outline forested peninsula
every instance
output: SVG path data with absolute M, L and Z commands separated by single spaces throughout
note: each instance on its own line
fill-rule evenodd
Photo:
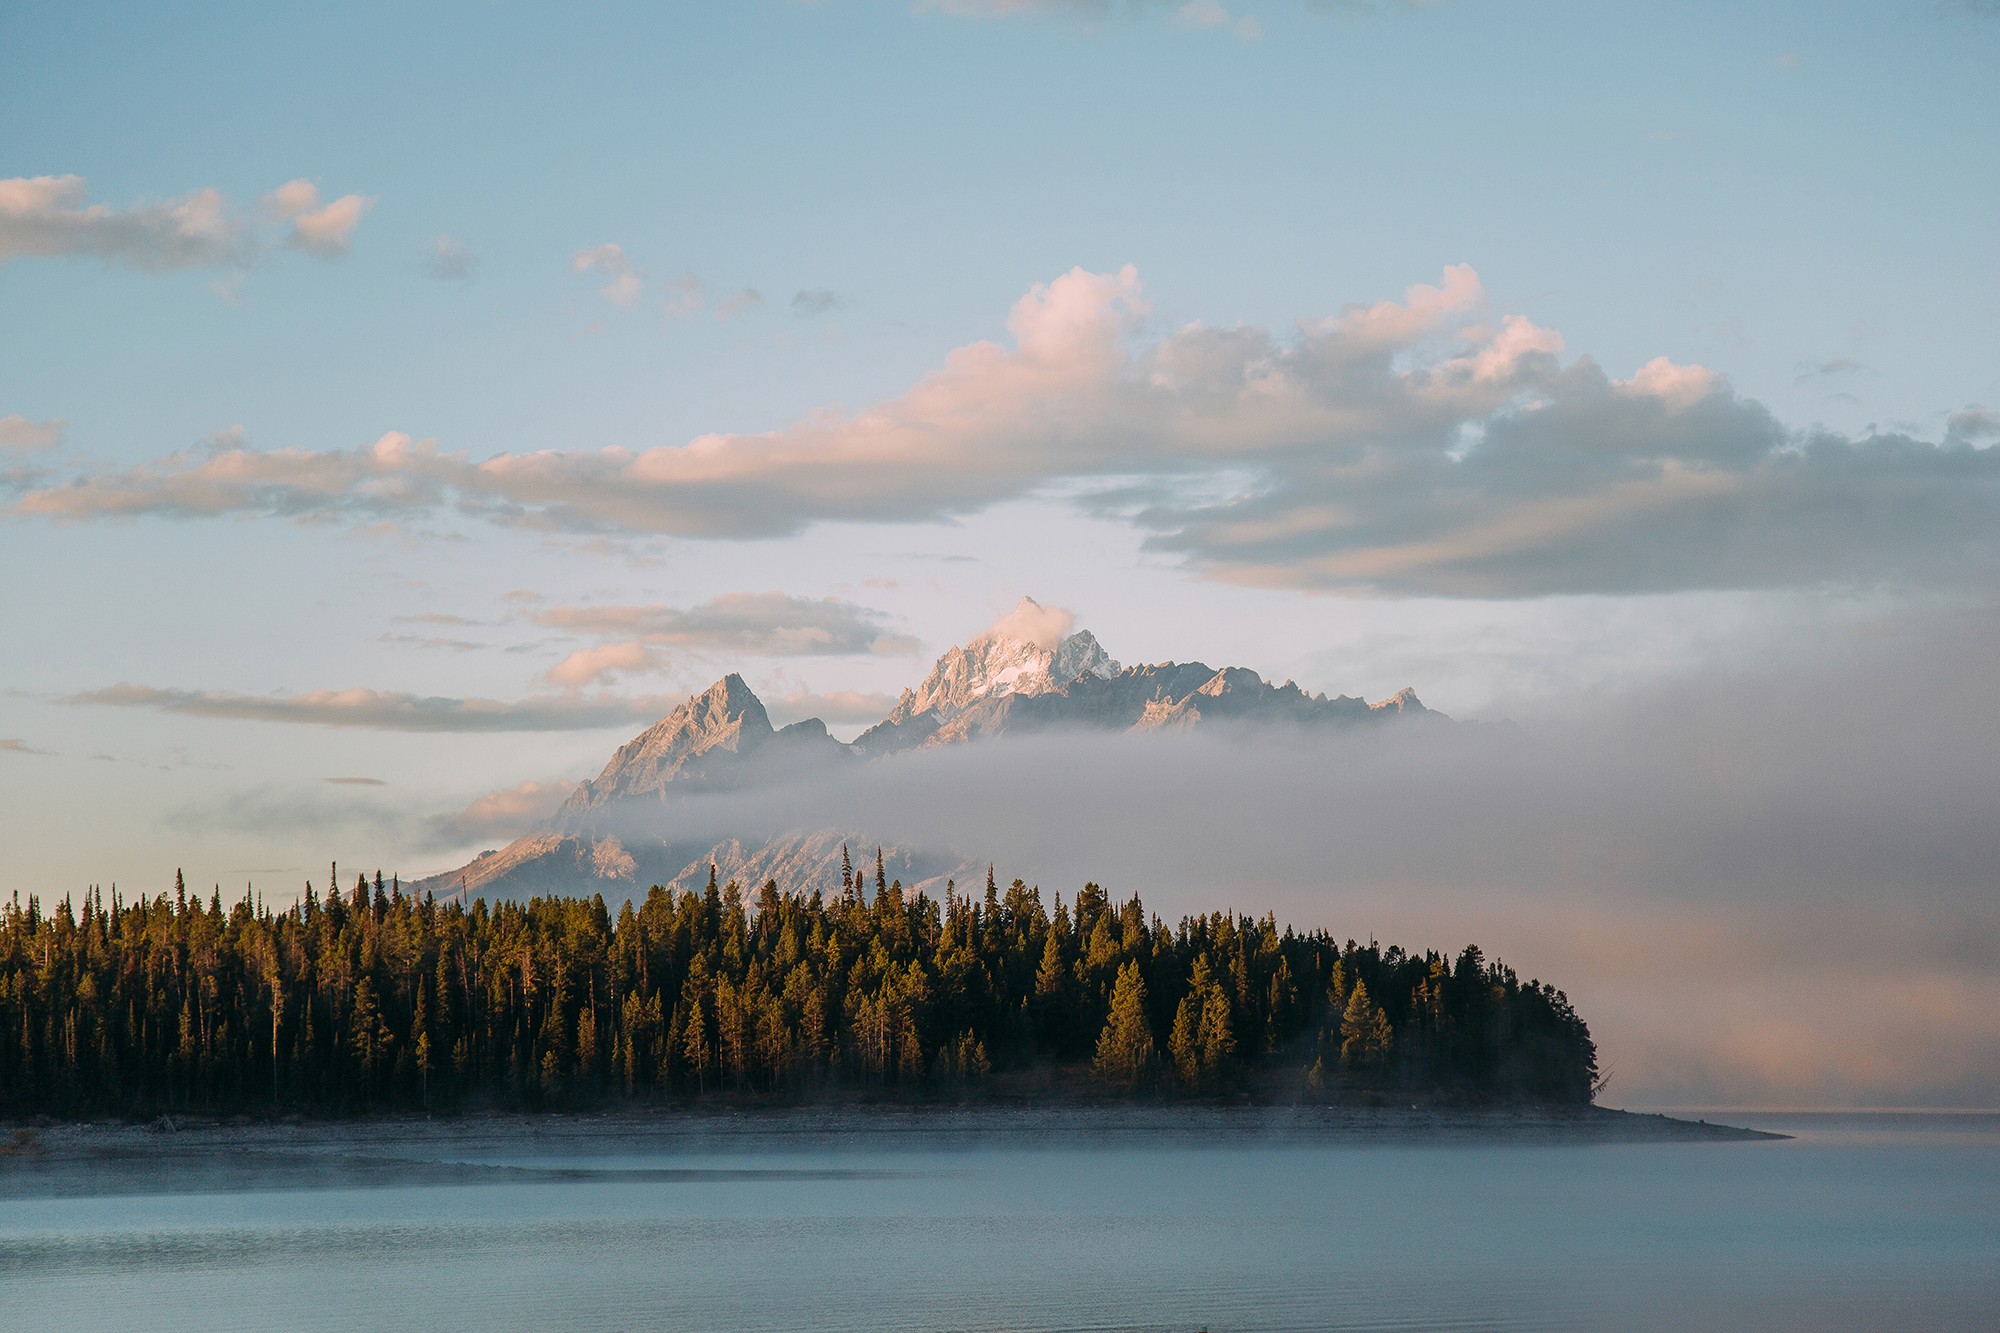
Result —
M 711 1103 L 1148 1100 L 1589 1104 L 1598 1082 L 1595 1045 L 1563 994 L 1466 948 L 1454 958 L 1282 928 L 1274 921 L 1215 912 L 1167 925 L 1135 896 L 1119 904 L 1093 883 L 1050 908 L 1022 881 L 933 898 L 885 878 L 845 870 L 838 894 L 786 892 L 770 881 L 748 898 L 736 883 L 676 894 L 660 887 L 612 912 L 601 897 L 441 903 L 375 876 L 277 912 L 248 896 L 228 907 L 184 889 L 128 901 L 94 890 L 46 909 L 36 898 L 0 905 L 0 1112 L 8 1115 L 351 1114 Z

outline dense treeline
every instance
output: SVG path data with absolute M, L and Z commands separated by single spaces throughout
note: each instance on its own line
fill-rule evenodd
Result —
M 770 882 L 748 903 L 735 884 L 678 894 L 659 888 L 612 915 L 601 897 L 444 905 L 375 879 L 274 912 L 253 901 L 189 900 L 184 888 L 127 903 L 94 890 L 46 912 L 35 898 L 0 907 L 0 1111 L 17 1114 L 297 1111 L 328 1113 L 473 1106 L 575 1106 L 613 1098 L 1020 1095 L 1431 1097 L 1588 1102 L 1596 1081 L 1595 1047 L 1563 995 L 1466 950 L 1452 961 L 1216 913 L 1169 925 L 1091 884 L 1052 911 L 1021 881 L 969 897 L 948 886 L 942 902 L 884 880 L 879 861 L 873 878 L 849 873 L 838 896 L 790 894 Z

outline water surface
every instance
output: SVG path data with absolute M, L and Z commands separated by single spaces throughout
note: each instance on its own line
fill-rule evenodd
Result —
M 196 1329 L 1197 1330 L 1594 1328 L 2000 1328 L 2000 1116 L 1738 1115 L 1732 1120 L 1796 1135 L 1790 1142 L 1574 1145 L 1156 1143 L 985 1147 L 787 1142 L 779 1149 L 453 1151 L 459 1160 L 518 1169 L 457 1180 L 0 1198 L 0 1326 L 25 1329 Z

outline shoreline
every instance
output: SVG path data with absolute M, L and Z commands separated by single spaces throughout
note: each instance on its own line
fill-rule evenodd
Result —
M 493 1111 L 433 1118 L 405 1115 L 322 1121 L 66 1123 L 0 1127 L 0 1199 L 245 1190 L 527 1183 L 541 1181 L 836 1177 L 880 1174 L 882 1159 L 901 1152 L 1159 1147 L 1201 1149 L 1316 1146 L 1569 1145 L 1773 1142 L 1790 1136 L 1745 1128 L 1595 1107 L 1108 1106 L 936 1107 L 836 1105 L 757 1109 L 676 1108 L 535 1114 Z M 663 1165 L 605 1165 L 605 1159 L 638 1159 Z M 784 1166 L 744 1164 L 759 1157 L 787 1160 Z M 801 1169 L 795 1159 L 806 1154 L 826 1163 Z M 864 1158 L 869 1167 L 842 1167 L 841 1158 Z

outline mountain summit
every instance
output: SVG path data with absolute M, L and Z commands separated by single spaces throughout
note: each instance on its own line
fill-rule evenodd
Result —
M 580 784 L 557 818 L 562 823 L 587 812 L 642 797 L 664 798 L 671 790 L 734 788 L 754 779 L 838 757 L 846 749 L 833 739 L 820 719 L 810 719 L 775 730 L 762 703 L 739 674 L 730 673 L 615 752 L 597 779 Z
M 555 817 L 498 851 L 417 885 L 439 894 L 492 892 L 503 896 L 599 889 L 637 891 L 649 884 L 685 885 L 706 878 L 708 866 L 758 879 L 781 868 L 790 880 L 835 879 L 841 841 L 872 847 L 862 832 L 803 828 L 772 839 L 737 831 L 716 839 L 672 840 L 660 835 L 660 803 L 709 792 L 772 788 L 818 770 L 1010 735 L 1173 731 L 1222 727 L 1280 732 L 1437 719 L 1408 688 L 1374 705 L 1355 697 L 1308 694 L 1290 681 L 1274 686 L 1253 670 L 1191 662 L 1122 667 L 1070 615 L 1025 598 L 988 631 L 944 653 L 919 685 L 905 691 L 888 715 L 847 745 L 835 740 L 818 718 L 774 729 L 762 702 L 739 674 L 729 673 L 617 750 L 597 778 L 581 784 Z M 893 848 L 892 858 L 914 884 L 970 870 L 951 854 Z
M 1055 691 L 1083 677 L 1114 678 L 1121 669 L 1088 630 L 1064 634 L 1069 617 L 1063 613 L 1052 613 L 1026 596 L 996 627 L 940 656 L 927 677 L 915 689 L 906 689 L 887 717 L 856 739 L 855 748 L 863 754 L 881 754 L 933 742 L 948 724 L 981 704 L 1016 696 L 1036 696 Z M 964 739 L 969 733 L 961 732 L 946 739 Z

